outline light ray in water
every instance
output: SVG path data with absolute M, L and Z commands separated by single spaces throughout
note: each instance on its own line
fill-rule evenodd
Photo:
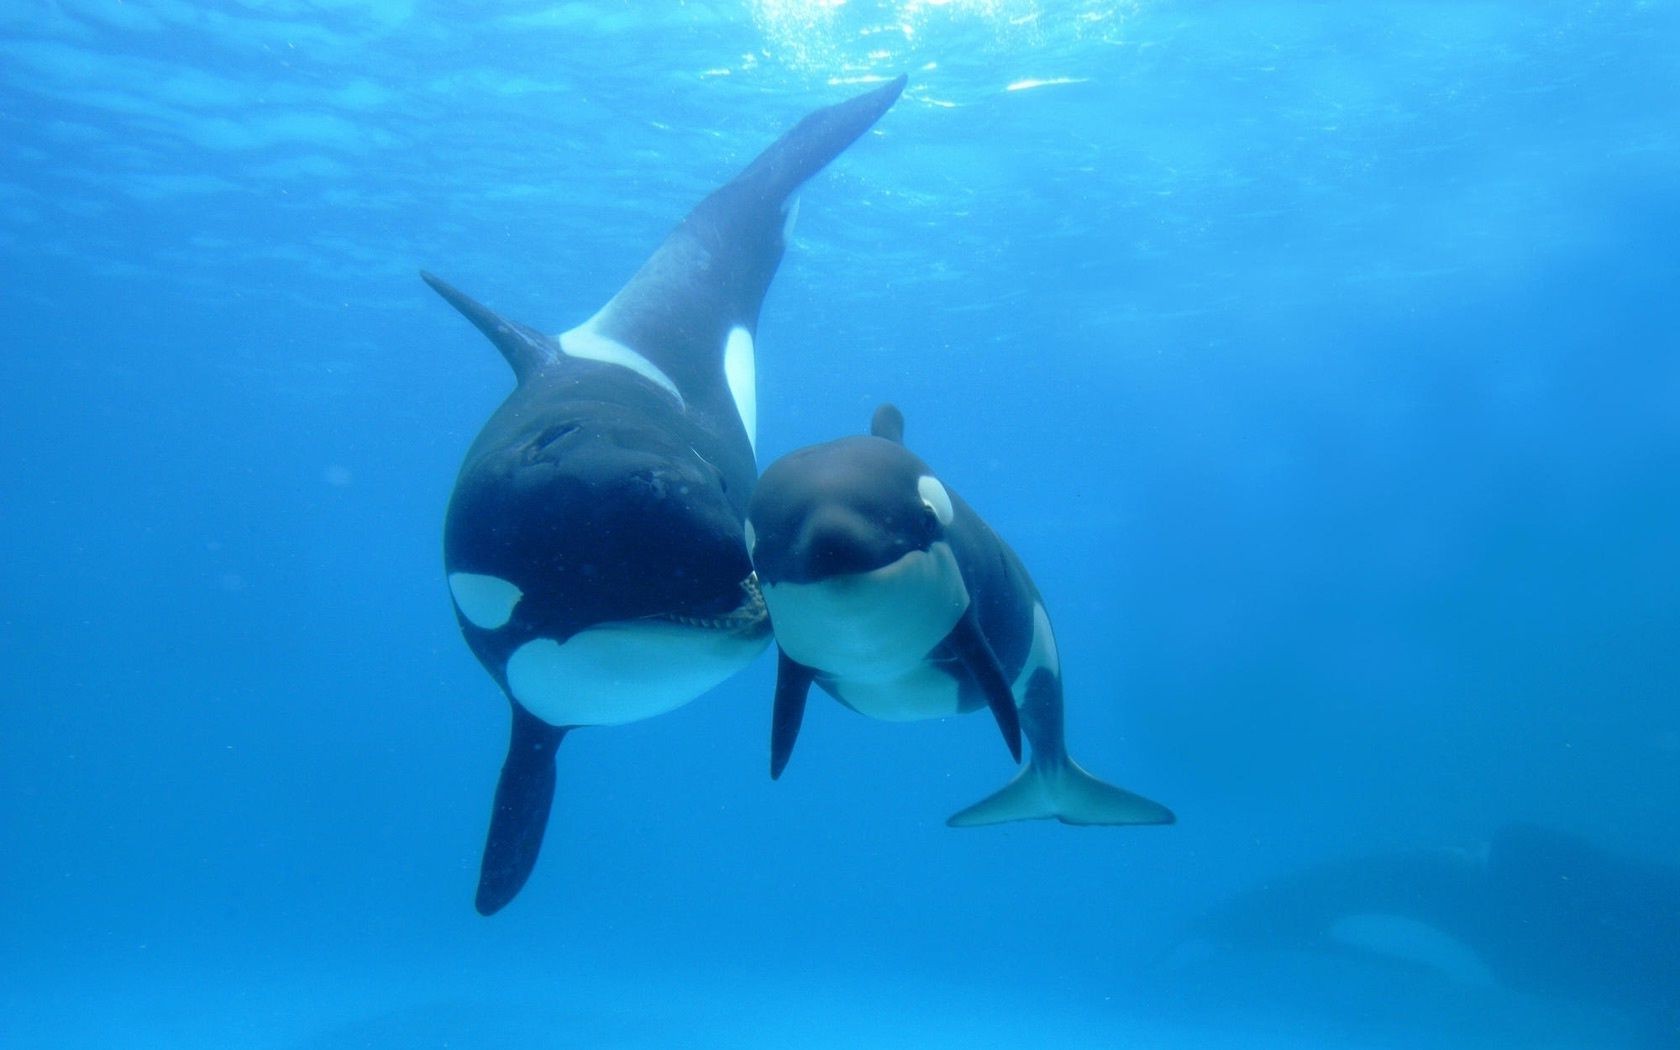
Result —
M 1028 52 L 1041 56 L 1075 43 L 1113 42 L 1138 3 L 1095 0 L 1047 5 L 1040 0 L 750 0 L 753 22 L 764 37 L 766 56 L 774 62 L 802 70 L 827 72 L 831 75 L 886 74 L 920 63 L 926 56 L 958 54 L 970 61 L 992 60 Z
M 1091 78 L 1079 77 L 1055 77 L 1042 79 L 1034 78 L 1028 78 L 1015 81 L 1006 86 L 1005 90 L 1012 92 L 1050 86 L 1088 83 Z

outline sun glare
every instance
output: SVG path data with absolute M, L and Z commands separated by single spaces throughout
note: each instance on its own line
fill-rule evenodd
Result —
M 763 38 L 762 60 L 808 72 L 823 72 L 835 83 L 864 81 L 910 69 L 927 69 L 955 60 L 995 62 L 1031 54 L 1041 59 L 1072 43 L 1116 42 L 1120 25 L 1138 3 L 1107 0 L 748 0 L 753 19 Z M 1019 81 L 1029 72 L 1041 74 L 1036 83 L 1062 83 L 1038 70 L 1023 70 L 1004 82 Z

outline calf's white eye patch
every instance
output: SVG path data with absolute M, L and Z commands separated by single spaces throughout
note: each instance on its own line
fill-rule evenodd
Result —
M 756 547 L 756 532 L 751 522 L 747 521 L 744 526 L 744 538 L 749 557 L 753 555 Z
M 929 474 L 918 478 L 918 490 L 924 504 L 933 511 L 941 525 L 949 525 L 954 517 L 954 509 L 948 492 L 939 480 Z

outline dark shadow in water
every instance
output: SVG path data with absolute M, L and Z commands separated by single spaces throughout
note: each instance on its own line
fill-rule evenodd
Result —
M 1481 850 L 1415 850 L 1327 862 L 1284 875 L 1243 891 L 1199 918 L 1171 953 L 1166 968 L 1176 978 L 1231 1002 L 1265 1002 L 1271 1014 L 1294 1012 L 1373 1032 L 1404 1030 L 1463 1038 L 1524 1035 L 1529 1045 L 1680 1047 L 1680 870 L 1608 853 L 1579 838 L 1532 825 L 1503 827 Z

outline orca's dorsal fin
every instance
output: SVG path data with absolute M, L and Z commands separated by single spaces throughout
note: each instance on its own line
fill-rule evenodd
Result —
M 872 418 L 870 431 L 871 435 L 903 445 L 904 419 L 900 410 L 890 403 L 883 403 L 876 410 Z
M 717 395 L 743 409 L 753 383 L 753 345 L 762 301 L 781 260 L 787 235 L 797 211 L 793 197 L 798 188 L 862 136 L 901 95 L 907 79 L 903 75 L 860 95 L 810 113 L 756 157 L 745 169 L 700 201 L 606 305 L 581 327 L 591 336 L 613 341 L 646 360 L 675 386 L 681 398 L 692 405 Z M 727 390 L 724 385 L 732 346 L 738 358 Z
M 532 373 L 540 369 L 554 358 L 556 349 L 551 338 L 529 327 L 506 319 L 429 272 L 421 271 L 420 275 L 425 282 L 485 335 L 498 349 L 513 369 L 517 380 L 522 382 Z

